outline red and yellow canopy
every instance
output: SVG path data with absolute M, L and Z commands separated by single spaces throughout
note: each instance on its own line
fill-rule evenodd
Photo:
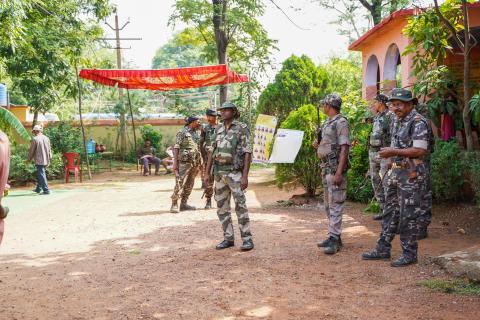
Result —
M 184 68 L 153 70 L 116 70 L 94 69 L 85 69 L 80 71 L 80 77 L 108 86 L 116 86 L 127 89 L 140 89 L 166 91 L 196 88 L 209 86 L 222 85 L 233 83 L 249 82 L 248 76 L 239 74 L 229 69 L 227 65 L 215 65 L 213 66 L 205 66 Z

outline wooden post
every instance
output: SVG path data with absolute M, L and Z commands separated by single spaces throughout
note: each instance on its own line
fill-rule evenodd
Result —
M 78 71 L 77 62 L 75 62 L 75 69 L 77 81 L 78 93 L 78 103 L 79 113 L 80 123 L 82 131 L 83 143 L 86 161 L 87 166 L 88 176 L 91 181 L 92 178 L 91 171 L 89 162 L 87 146 L 86 141 L 85 129 L 83 124 L 82 111 L 82 95 L 81 84 Z
M 131 100 L 129 92 L 129 89 L 127 89 L 127 94 L 129 105 L 130 114 L 131 118 L 132 127 L 133 131 L 134 143 L 134 152 L 137 152 L 136 136 L 135 123 L 133 115 L 133 111 L 132 107 Z M 138 170 L 138 160 L 137 162 L 137 172 Z

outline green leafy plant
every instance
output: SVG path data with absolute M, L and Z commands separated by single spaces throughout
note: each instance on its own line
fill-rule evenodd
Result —
M 432 169 L 431 176 L 433 196 L 438 201 L 444 201 L 457 200 L 461 198 L 464 184 L 464 165 L 462 160 L 458 155 L 462 153 L 457 142 L 453 141 L 451 142 L 437 141 L 435 144 L 435 152 L 431 155 Z
M 72 127 L 69 123 L 65 122 L 60 122 L 58 125 L 49 127 L 45 129 L 44 134 L 50 139 L 53 152 L 62 154 L 68 152 L 73 152 L 82 153 L 83 144 L 81 132 L 79 128 Z
M 11 136 L 11 132 L 14 131 L 26 142 L 30 141 L 31 137 L 27 130 L 24 127 L 18 118 L 12 113 L 8 110 L 0 107 L 0 129 L 7 133 L 7 135 Z
M 148 139 L 152 142 L 152 146 L 157 150 L 157 154 L 162 151 L 161 148 L 163 137 L 161 133 L 155 130 L 153 126 L 149 124 L 143 126 L 140 130 L 142 137 L 142 143 L 147 139 Z
M 277 164 L 275 174 L 277 180 L 277 184 L 280 188 L 301 185 L 305 190 L 307 195 L 312 197 L 315 196 L 317 189 L 322 184 L 320 167 L 318 158 L 315 150 L 312 146 L 313 142 L 317 139 L 316 131 L 317 123 L 317 111 L 315 106 L 311 105 L 305 105 L 291 112 L 281 125 L 281 128 L 288 129 L 299 130 L 304 131 L 304 138 L 300 150 L 294 163 L 292 164 Z

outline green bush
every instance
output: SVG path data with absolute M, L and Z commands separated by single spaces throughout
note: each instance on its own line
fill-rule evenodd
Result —
M 27 183 L 36 181 L 37 172 L 35 165 L 31 162 L 27 164 L 25 162 L 28 156 L 28 145 L 17 145 L 13 147 L 10 160 L 10 164 L 9 181 L 14 185 L 23 185 Z M 62 159 L 62 153 L 57 152 L 52 155 L 51 162 L 46 171 L 48 180 L 63 178 L 64 171 L 64 167 Z
M 148 124 L 143 126 L 140 130 L 142 136 L 142 140 L 140 146 L 143 145 L 144 141 L 148 139 L 152 142 L 152 146 L 157 150 L 157 155 L 161 152 L 163 152 L 161 143 L 162 143 L 163 138 L 162 134 L 154 129 L 152 125 Z
M 464 176 L 468 177 L 468 181 L 474 194 L 474 199 L 477 205 L 480 205 L 480 152 L 466 152 L 463 159 L 464 163 L 464 169 L 466 172 Z
M 60 122 L 59 125 L 46 128 L 44 134 L 50 139 L 53 152 L 62 154 L 68 152 L 73 152 L 82 153 L 82 148 L 83 146 L 81 130 L 77 128 L 72 127 L 69 123 L 65 122 Z
M 309 196 L 314 196 L 318 187 L 322 184 L 319 162 L 315 149 L 312 147 L 312 143 L 317 139 L 316 135 L 317 119 L 317 109 L 312 105 L 305 105 L 291 112 L 280 127 L 284 129 L 300 130 L 304 132 L 304 137 L 302 145 L 295 161 L 293 164 L 277 164 L 275 173 L 278 187 L 301 185 Z
M 464 162 L 459 155 L 461 154 L 461 150 L 457 142 L 453 141 L 451 142 L 437 141 L 435 145 L 435 151 L 431 156 L 432 170 L 431 177 L 433 197 L 437 200 L 446 201 L 457 200 L 461 198 L 464 184 L 464 171 L 465 173 Z

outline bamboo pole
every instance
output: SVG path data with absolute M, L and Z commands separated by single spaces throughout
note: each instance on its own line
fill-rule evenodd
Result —
M 129 105 L 131 119 L 133 132 L 134 142 L 134 151 L 137 152 L 136 136 L 135 123 L 133 115 L 133 111 L 131 101 L 129 90 L 128 88 L 127 90 L 127 94 Z M 137 172 L 138 170 L 138 160 L 137 162 Z
M 78 71 L 77 62 L 75 62 L 75 68 L 77 81 L 78 93 L 78 100 L 79 116 L 82 133 L 83 143 L 86 162 L 87 166 L 88 176 L 91 181 L 92 178 L 91 171 L 89 162 L 87 146 L 86 141 L 85 129 L 84 127 L 82 115 L 82 95 L 81 84 Z

